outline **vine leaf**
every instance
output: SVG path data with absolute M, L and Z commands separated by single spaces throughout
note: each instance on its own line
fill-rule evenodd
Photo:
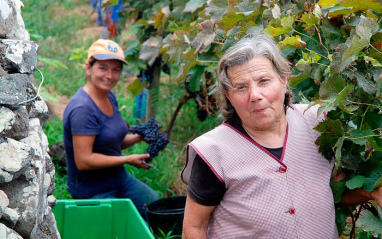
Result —
M 334 74 L 338 74 L 343 72 L 354 60 L 356 58 L 355 55 L 352 55 L 345 60 L 343 60 L 343 54 L 347 47 L 345 44 L 340 44 L 339 47 L 339 52 L 334 52 L 332 56 L 333 59 L 330 65 L 330 70 L 329 68 L 330 73 Z
M 146 88 L 147 84 L 147 81 L 141 82 L 141 80 L 142 79 L 138 78 L 137 79 L 130 83 L 127 87 L 127 88 L 132 94 L 135 98 L 139 93 L 141 93 L 143 88 Z
M 338 1 L 336 0 L 320 0 L 318 3 L 321 7 L 326 8 L 330 7 L 334 5 L 337 5 L 338 3 Z
M 210 0 L 208 3 L 208 4 L 205 9 L 205 12 L 207 16 L 211 16 L 210 19 L 214 21 L 218 21 L 222 19 L 222 17 L 227 11 L 227 7 L 225 1 L 217 0 Z
M 344 71 L 346 72 L 342 73 L 351 79 L 356 79 L 358 84 L 363 90 L 369 94 L 375 94 L 375 93 L 377 90 L 377 88 L 373 82 L 366 80 L 364 76 L 360 74 L 362 73 L 361 72 L 355 73 L 357 72 L 348 71 Z
M 247 17 L 242 13 L 230 12 L 223 16 L 222 20 L 221 20 L 216 24 L 220 27 L 218 28 L 226 31 L 226 32 L 233 28 L 237 26 L 239 22 L 240 22 Z
M 368 0 L 364 1 L 354 0 L 338 0 L 339 4 L 342 6 L 347 7 L 351 7 L 356 10 L 365 10 L 372 9 L 376 12 L 378 13 L 382 13 L 382 4 L 377 0 Z
M 162 44 L 162 38 L 159 36 L 153 36 L 151 37 L 143 43 L 142 48 L 139 55 L 139 59 L 143 60 L 148 62 L 149 65 L 152 65 L 157 57 Z
M 342 60 L 344 61 L 348 59 L 351 55 L 356 54 L 360 52 L 370 44 L 368 39 L 364 37 L 361 37 L 357 35 L 354 35 L 352 41 L 352 43 L 349 48 L 345 50 L 343 56 Z
M 200 79 L 202 75 L 203 75 L 205 71 L 205 67 L 197 65 L 193 66 L 188 72 L 187 77 L 187 79 L 190 83 L 190 89 L 194 92 L 199 91 L 200 87 Z
M 276 21 L 273 23 L 277 26 L 276 27 L 270 24 L 265 28 L 265 32 L 274 37 L 277 36 L 288 33 L 289 32 L 293 30 L 293 25 L 295 21 L 294 17 L 292 16 L 288 16 L 281 18 L 281 21 L 279 25 L 274 23 L 279 22 L 277 21 Z
M 381 180 L 382 172 L 382 168 L 378 167 L 380 168 L 376 168 L 365 181 L 363 187 L 366 191 L 371 192 L 376 188 L 382 185 L 382 178 Z
M 305 80 L 309 78 L 310 78 L 311 66 L 312 65 L 302 65 L 303 69 L 302 69 L 303 71 L 297 75 L 292 75 L 294 76 L 289 77 L 289 84 L 292 89 L 296 87 L 299 84 Z
M 192 13 L 196 11 L 198 9 L 202 7 L 203 7 L 203 6 L 206 2 L 206 0 L 191 0 L 188 2 L 187 3 L 185 7 L 184 12 L 188 12 Z
M 314 103 L 317 104 L 322 104 L 318 111 L 318 114 L 320 114 L 324 112 L 328 113 L 336 108 L 336 103 L 339 103 L 342 107 L 343 102 L 341 102 L 347 99 L 347 98 L 353 91 L 354 86 L 351 84 L 350 84 L 345 87 L 345 88 L 341 90 L 341 92 L 336 95 L 335 94 L 331 95 L 328 99 L 323 100 L 319 100 Z
M 346 182 L 346 187 L 350 189 L 360 188 L 364 185 L 363 184 L 367 178 L 361 175 L 358 175 L 354 177 Z
M 379 217 L 374 216 L 370 211 L 364 211 L 363 213 L 357 221 L 357 225 L 360 226 L 363 230 L 367 232 L 371 232 L 374 236 L 376 236 L 382 233 L 382 220 L 380 215 L 382 215 L 382 211 L 378 206 L 378 211 Z
M 327 120 L 319 123 L 314 129 L 320 132 L 321 132 L 321 134 L 317 139 L 315 142 L 319 147 L 319 151 L 326 159 L 331 160 L 333 159 L 335 155 L 334 154 L 333 149 L 337 142 L 339 138 L 341 138 L 344 133 L 344 130 L 342 125 L 340 121 L 338 120 L 331 120 L 329 119 Z
M 304 14 L 301 18 L 302 21 L 306 23 L 306 24 L 302 25 L 306 28 L 304 29 L 307 29 L 318 23 L 318 18 L 314 15 L 310 13 L 304 13 Z
M 373 131 L 371 130 L 354 130 L 350 132 L 350 137 L 347 139 L 349 139 L 355 143 L 360 145 L 364 145 L 368 140 L 370 138 L 374 136 L 375 135 Z
M 203 44 L 205 48 L 206 47 L 209 46 L 214 40 L 216 36 L 216 34 L 214 31 L 214 21 L 212 20 L 207 20 L 199 24 L 199 28 L 203 30 L 202 31 L 198 33 L 191 44 L 191 45 L 195 50 L 196 54 L 200 49 Z
M 306 43 L 303 41 L 302 41 L 300 36 L 287 36 L 285 39 L 279 42 L 281 44 L 280 47 L 281 49 L 294 48 L 298 49 L 302 49 L 306 47 Z
M 356 32 L 358 36 L 362 37 L 369 40 L 370 42 L 370 39 L 374 34 L 378 32 L 379 28 L 379 27 L 378 23 L 374 20 L 370 18 L 364 17 L 362 17 L 359 23 L 356 28 Z
M 329 13 L 329 17 L 331 18 L 335 18 L 340 16 L 344 16 L 348 15 L 357 11 L 357 10 L 351 7 L 345 7 L 338 5 L 333 6 L 335 7 L 330 8 Z
M 333 75 L 320 84 L 320 88 L 319 92 L 320 96 L 321 99 L 325 99 L 336 98 L 338 93 L 339 93 L 343 90 L 345 86 L 345 82 L 341 76 L 339 75 Z
M 334 199 L 334 203 L 338 203 L 341 202 L 343 192 L 345 191 L 346 187 L 345 182 L 340 181 L 336 181 L 332 180 L 330 183 L 331 188 L 333 192 Z
M 347 49 L 346 49 L 343 55 L 343 59 L 341 60 L 345 60 L 347 59 L 353 54 L 358 55 L 356 54 L 362 51 L 362 50 L 370 45 L 370 40 L 373 34 L 377 32 L 379 28 L 378 23 L 373 20 L 374 19 L 363 17 L 360 21 L 356 28 L 356 35 L 353 36 L 351 46 Z
M 170 18 L 171 14 L 169 7 L 170 6 L 165 6 L 160 12 L 158 15 L 156 15 L 154 19 L 155 23 L 154 25 L 156 29 L 157 29 L 159 33 L 165 30 L 165 27 L 168 22 L 169 18 Z

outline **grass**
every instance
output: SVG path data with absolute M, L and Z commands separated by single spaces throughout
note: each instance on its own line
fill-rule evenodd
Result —
M 88 46 L 98 38 L 91 34 L 83 34 L 86 30 L 96 26 L 96 22 L 92 17 L 92 11 L 87 1 L 73 0 L 60 1 L 47 0 L 43 1 L 35 0 L 25 0 L 22 15 L 25 24 L 31 35 L 31 39 L 39 45 L 39 59 L 38 68 L 43 72 L 45 80 L 43 87 L 43 96 L 46 101 L 58 101 L 58 95 L 70 98 L 84 83 L 84 63 Z M 188 142 L 194 138 L 217 125 L 215 116 L 209 116 L 205 122 L 199 122 L 196 116 L 196 109 L 194 101 L 190 99 L 182 108 L 173 127 L 169 145 L 153 160 L 153 164 L 158 170 L 143 170 L 127 165 L 126 170 L 136 177 L 150 186 L 162 197 L 185 194 L 185 186 L 180 179 L 180 175 L 185 159 L 185 148 Z M 166 76 L 166 83 L 161 83 L 158 104 L 156 120 L 166 129 L 179 101 L 185 93 L 185 89 L 172 80 L 173 76 Z M 129 124 L 133 125 L 140 121 L 133 116 L 135 99 L 127 89 L 129 76 L 123 78 L 113 90 L 117 96 L 122 116 Z M 56 170 L 54 196 L 58 199 L 67 199 L 72 197 L 66 190 L 66 168 L 57 157 L 52 157 Z M 63 141 L 62 132 L 62 119 L 52 114 L 44 127 L 44 131 L 48 138 L 50 146 Z M 123 154 L 138 153 L 144 153 L 148 145 L 143 142 L 123 151 Z M 41 77 L 36 73 L 37 84 Z

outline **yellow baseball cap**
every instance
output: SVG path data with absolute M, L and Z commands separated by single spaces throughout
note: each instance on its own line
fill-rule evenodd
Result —
M 119 60 L 126 64 L 127 65 L 128 64 L 126 60 L 125 61 L 124 53 L 120 46 L 115 42 L 111 40 L 105 39 L 99 39 L 91 45 L 88 51 L 88 62 L 91 58 L 91 57 L 95 58 L 97 60 L 107 60 L 114 59 Z

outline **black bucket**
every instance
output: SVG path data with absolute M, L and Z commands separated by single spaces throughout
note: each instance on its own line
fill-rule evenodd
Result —
M 170 232 L 172 232 L 171 235 L 182 235 L 182 227 L 184 214 L 184 210 L 186 201 L 186 196 L 175 196 L 173 197 L 163 198 L 155 201 L 146 206 L 146 210 L 148 218 L 148 224 L 152 229 L 155 236 L 161 236 L 162 234 L 160 230 L 166 235 Z

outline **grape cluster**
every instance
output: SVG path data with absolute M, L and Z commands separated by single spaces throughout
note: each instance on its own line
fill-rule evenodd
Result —
M 165 147 L 169 142 L 168 138 L 166 133 L 159 131 L 163 127 L 153 118 L 151 118 L 147 123 L 134 126 L 129 129 L 130 132 L 134 134 L 138 134 L 144 137 L 144 139 L 149 145 L 147 149 L 146 148 L 146 153 L 150 154 L 150 156 L 146 161 L 147 163 L 151 162 L 154 157 L 158 155 L 159 151 L 163 150 Z

